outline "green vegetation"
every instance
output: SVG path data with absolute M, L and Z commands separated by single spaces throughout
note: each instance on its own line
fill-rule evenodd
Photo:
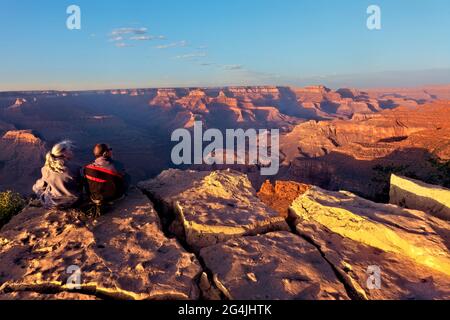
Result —
M 439 159 L 433 158 L 429 160 L 429 161 L 433 168 L 437 171 L 433 174 L 431 178 L 436 181 L 443 186 L 447 188 L 450 188 L 450 161 L 440 161 Z
M 380 191 L 376 194 L 374 200 L 377 202 L 385 203 L 389 202 L 390 178 L 392 174 L 407 176 L 413 178 L 417 178 L 415 174 L 409 170 L 409 165 L 398 165 L 388 164 L 384 166 L 382 165 L 377 165 L 372 168 L 375 174 L 372 179 L 372 183 L 374 183 L 378 187 Z
M 395 174 L 422 181 L 429 184 L 438 185 L 448 188 L 450 188 L 450 161 L 444 161 L 434 156 L 431 156 L 418 164 L 412 165 L 397 165 L 393 164 L 377 165 L 372 168 L 374 175 L 370 182 L 376 186 L 379 191 L 376 195 L 374 200 L 377 202 L 388 202 L 389 200 L 390 178 L 391 174 Z
M 24 199 L 22 198 L 20 194 L 15 193 L 11 191 L 4 192 L 0 192 L 0 227 L 7 223 L 12 217 L 22 210 L 26 203 Z

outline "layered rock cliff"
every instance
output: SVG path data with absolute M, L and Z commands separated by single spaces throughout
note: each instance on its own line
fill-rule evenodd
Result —
M 43 164 L 45 153 L 45 144 L 30 130 L 9 130 L 0 139 L 0 190 L 7 189 L 14 185 L 14 190 L 22 193 L 27 194 L 31 191 L 31 183 L 39 177 L 40 171 L 39 169 Z
M 138 89 L 130 89 L 72 92 L 45 91 L 21 92 L 4 92 L 0 94 L 0 135 L 17 128 L 33 130 L 50 148 L 52 144 L 65 139 L 73 140 L 78 146 L 76 157 L 79 164 L 83 165 L 92 161 L 92 146 L 99 142 L 107 142 L 114 148 L 116 159 L 126 164 L 134 183 L 156 175 L 171 166 L 171 135 L 174 130 L 180 128 L 192 129 L 194 121 L 203 121 L 204 129 L 215 128 L 223 132 L 227 129 L 279 129 L 281 133 L 288 133 L 282 143 L 282 150 L 290 170 L 287 175 L 277 178 L 315 184 L 332 189 L 348 189 L 376 199 L 380 193 L 387 202 L 387 176 L 379 177 L 365 174 L 377 166 L 381 171 L 390 167 L 398 168 L 405 165 L 404 158 L 414 158 L 405 148 L 420 148 L 449 159 L 448 138 L 450 131 L 443 123 L 448 119 L 448 112 L 436 110 L 424 105 L 449 96 L 450 88 L 424 88 L 413 90 L 380 90 L 375 92 L 366 90 L 344 89 L 334 90 L 321 86 L 311 86 L 303 88 L 264 86 L 249 87 Z M 14 170 L 4 170 L 0 188 L 8 188 L 27 193 L 36 178 L 34 174 L 21 173 L 16 175 Z M 352 174 L 354 166 L 363 174 L 364 179 L 355 179 Z M 434 168 L 426 168 L 415 177 L 422 179 Z M 28 166 L 32 161 L 22 162 L 18 156 L 15 166 Z M 0 155 L 10 153 L 1 144 Z M 36 162 L 34 170 L 38 172 L 43 163 Z M 401 149 L 400 159 L 393 152 Z M 0 168 L 5 165 L 5 159 L 0 159 Z M 377 162 L 388 155 L 389 160 Z M 405 175 L 409 169 L 397 173 Z M 435 178 L 429 183 L 439 183 Z M 385 110 L 404 106 L 396 110 Z M 361 180 L 369 181 L 370 186 Z
M 450 160 L 450 104 L 446 101 L 413 108 L 403 107 L 368 115 L 361 115 L 350 120 L 311 121 L 298 125 L 289 133 L 281 137 L 280 147 L 283 158 L 284 169 L 280 178 L 305 182 L 333 190 L 348 190 L 376 200 L 388 201 L 390 173 L 415 177 L 433 184 L 447 185 L 450 181 L 440 171 L 435 162 Z

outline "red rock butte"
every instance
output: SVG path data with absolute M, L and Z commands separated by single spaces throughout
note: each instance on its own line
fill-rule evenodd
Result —
M 2 139 L 11 141 L 11 143 L 15 143 L 26 144 L 37 145 L 42 144 L 42 141 L 37 137 L 33 134 L 32 130 L 12 130 L 14 131 L 9 131 L 7 132 L 3 135 Z

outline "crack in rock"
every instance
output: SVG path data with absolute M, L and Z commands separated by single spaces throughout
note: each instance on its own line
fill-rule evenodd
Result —
M 185 251 L 176 239 L 168 239 L 161 230 L 161 223 L 149 200 L 139 191 L 133 190 L 127 198 L 116 204 L 114 209 L 94 222 L 85 224 L 78 220 L 75 211 L 46 210 L 42 208 L 27 208 L 6 225 L 0 234 L 0 238 L 9 240 L 0 249 L 0 283 L 1 287 L 0 298 L 3 292 L 19 291 L 52 292 L 71 292 L 66 284 L 71 275 L 68 271 L 68 267 L 77 265 L 80 269 L 80 293 L 85 293 L 99 298 L 152 300 L 171 299 L 198 299 L 200 294 L 197 281 L 203 271 L 194 254 Z

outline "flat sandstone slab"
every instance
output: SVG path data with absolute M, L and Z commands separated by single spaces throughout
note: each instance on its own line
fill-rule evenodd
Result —
M 166 238 L 160 228 L 160 221 L 149 200 L 140 191 L 135 191 L 117 205 L 114 210 L 94 222 L 85 224 L 78 219 L 79 211 L 50 211 L 40 208 L 27 208 L 2 229 L 0 236 L 0 299 L 11 297 L 11 292 L 33 292 L 42 294 L 42 299 L 49 299 L 48 293 L 71 293 L 102 298 L 127 299 L 197 299 L 200 294 L 195 280 L 201 272 L 201 268 L 194 255 L 187 253 L 175 240 Z M 70 266 L 80 267 L 80 290 L 71 290 L 67 283 L 71 274 Z
M 224 295 L 231 299 L 242 300 L 319 300 L 349 299 L 343 285 L 338 279 L 330 266 L 315 247 L 297 235 L 287 232 L 273 232 L 263 235 L 235 239 L 200 250 L 200 254 L 208 270 L 212 272 L 215 285 L 221 290 Z
M 446 220 L 450 220 L 450 190 L 439 186 L 432 185 L 416 180 L 400 176 L 392 175 L 391 177 L 390 190 L 390 203 L 411 209 L 415 209 L 423 211 Z
M 174 232 L 180 237 L 185 236 L 187 243 L 196 250 L 238 237 L 257 234 L 280 230 L 288 230 L 288 226 L 284 218 L 268 207 L 257 197 L 256 193 L 246 175 L 231 170 L 211 172 L 183 171 L 171 169 L 163 172 L 155 179 L 140 183 L 139 187 L 149 193 L 154 200 L 169 211 L 174 211 L 174 224 L 180 228 L 173 227 Z
M 291 207 L 291 216 L 296 219 L 297 233 L 310 239 L 318 246 L 328 261 L 333 264 L 357 297 L 366 299 L 448 299 L 450 295 L 450 260 L 449 247 L 450 225 L 444 221 L 419 211 L 403 209 L 393 205 L 378 204 L 358 197 L 348 192 L 331 192 L 314 187 L 295 200 Z M 379 284 L 371 276 L 377 267 L 381 271 Z

